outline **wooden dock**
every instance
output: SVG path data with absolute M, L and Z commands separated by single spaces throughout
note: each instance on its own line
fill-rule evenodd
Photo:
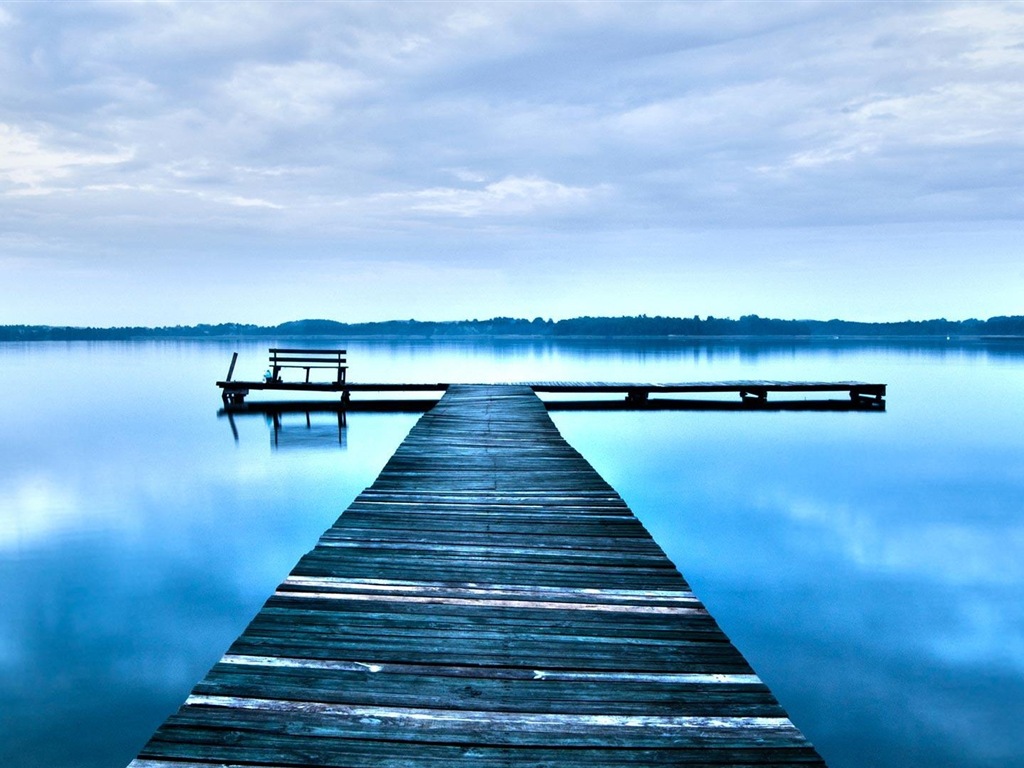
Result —
M 622 382 L 531 381 L 503 383 L 512 386 L 525 386 L 535 392 L 560 395 L 571 394 L 593 396 L 625 395 L 623 401 L 632 408 L 641 409 L 665 406 L 714 408 L 728 402 L 721 399 L 687 400 L 669 399 L 679 395 L 738 395 L 740 403 L 748 407 L 766 407 L 782 409 L 799 409 L 801 401 L 811 408 L 885 410 L 886 385 L 866 382 L 799 382 L 754 380 L 749 381 L 695 382 L 672 383 Z M 430 393 L 438 396 L 447 391 L 451 383 L 346 382 L 342 383 L 267 381 L 233 381 L 229 379 L 217 382 L 226 408 L 249 405 L 245 398 L 254 390 L 266 390 L 322 394 L 341 393 L 341 403 L 349 405 L 353 393 L 419 394 Z M 809 395 L 837 395 L 842 398 L 807 400 Z M 770 395 L 788 395 L 789 399 L 768 400 Z M 607 399 L 591 401 L 597 404 L 615 402 Z M 793 395 L 803 395 L 804 400 L 793 399 Z
M 146 744 L 131 768 L 211 768 L 215 766 L 444 766 L 463 762 L 477 766 L 825 765 L 621 498 L 560 435 L 530 387 L 451 385 L 438 405 L 420 419 L 381 473 L 293 570 L 225 655 Z

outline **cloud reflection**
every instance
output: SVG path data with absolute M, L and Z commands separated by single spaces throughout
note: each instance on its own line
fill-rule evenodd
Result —
M 73 489 L 61 483 L 59 477 L 38 473 L 34 473 L 28 476 L 4 478 L 0 484 L 0 506 L 5 512 L 0 518 L 0 549 L 16 549 L 50 537 L 59 529 L 81 524 L 79 518 L 80 505 Z
M 902 519 L 893 517 L 897 510 L 887 508 L 880 510 L 837 503 L 826 498 L 802 498 L 779 501 L 764 513 L 790 516 L 794 521 L 817 528 L 823 544 L 826 540 L 842 551 L 851 562 L 871 573 L 889 572 L 911 578 L 916 576 L 931 582 L 959 585 L 1010 585 L 1024 583 L 1024 560 L 1019 555 L 1024 549 L 1024 522 L 995 527 L 970 521 L 924 520 L 917 510 L 905 510 Z

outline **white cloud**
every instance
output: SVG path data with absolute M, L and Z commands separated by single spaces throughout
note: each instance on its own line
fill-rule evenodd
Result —
M 999 180 L 1015 164 L 1003 152 L 1024 142 L 1024 86 L 1024 10 L 1013 4 L 987 3 L 957 4 L 913 5 L 867 21 L 853 19 L 849 27 L 823 39 L 812 57 L 805 42 L 792 52 L 795 62 L 813 63 L 816 80 L 805 80 L 803 93 L 793 104 L 793 120 L 771 135 L 774 154 L 766 152 L 749 165 L 758 172 L 783 179 L 791 174 L 802 184 L 812 183 L 808 172 L 837 171 L 847 185 L 852 181 L 877 189 L 872 198 L 891 208 L 897 191 L 902 208 L 911 218 L 918 213 L 912 182 L 933 175 L 937 166 L 957 166 L 951 184 L 974 190 L 1004 186 Z M 974 217 L 974 205 L 948 205 L 948 218 Z M 906 188 L 893 188 L 893 171 L 897 168 Z M 989 202 L 986 207 L 1004 217 L 1006 210 Z
M 784 175 L 791 171 L 812 170 L 838 165 L 888 158 L 900 158 L 908 172 L 915 171 L 915 153 L 924 164 L 933 151 L 964 153 L 997 145 L 1003 149 L 1024 144 L 1024 84 L 1014 82 L 981 84 L 961 83 L 938 86 L 921 92 L 898 94 L 874 94 L 818 120 L 817 135 L 803 140 L 804 147 L 792 153 L 776 164 L 758 166 L 758 172 L 770 175 Z M 992 182 L 989 176 L 984 182 L 986 186 Z
M 507 177 L 477 189 L 437 187 L 410 192 L 381 194 L 374 197 L 378 201 L 397 204 L 401 209 L 468 218 L 483 216 L 519 216 L 539 212 L 565 210 L 587 204 L 607 190 L 600 188 L 589 188 L 569 186 L 538 177 Z
M 188 58 L 226 53 L 237 54 L 247 48 L 257 50 L 270 44 L 285 31 L 293 31 L 306 17 L 299 3 L 288 13 L 280 13 L 281 7 L 275 3 L 191 2 L 152 2 L 148 3 L 97 3 L 93 13 L 79 13 L 73 24 L 67 25 L 68 39 L 92 60 L 99 61 L 163 58 Z
M 276 210 L 283 210 L 284 206 L 264 199 L 228 194 L 223 195 L 215 194 L 201 196 L 212 201 L 241 208 L 264 208 Z
M 289 123 L 309 123 L 329 118 L 337 104 L 367 91 L 371 85 L 370 81 L 359 73 L 330 63 L 311 61 L 301 61 L 285 65 L 247 64 L 239 66 L 221 88 L 222 92 L 241 112 L 267 119 Z
M 228 193 L 222 193 L 185 187 L 162 187 L 150 184 L 104 184 L 100 185 L 89 185 L 83 189 L 88 192 L 105 193 L 112 193 L 125 192 L 134 194 L 139 193 L 151 195 L 162 195 L 171 194 L 213 203 L 243 208 L 265 208 L 277 210 L 282 210 L 284 206 L 264 199 Z
M 677 97 L 649 101 L 607 118 L 609 128 L 637 148 L 653 145 L 661 149 L 673 148 L 677 151 L 702 151 L 734 141 L 748 150 L 759 151 L 766 143 L 764 139 L 778 140 L 778 135 L 794 118 L 808 98 L 807 90 L 799 85 L 775 79 L 763 80 L 755 77 L 751 82 L 702 87 Z M 761 141 L 750 141 L 761 135 Z
M 959 40 L 963 50 L 957 59 L 974 67 L 987 69 L 1019 66 L 1024 64 L 1024 8 L 1018 3 L 973 3 L 966 5 L 940 6 L 939 12 L 931 24 L 926 27 L 925 33 Z
M 249 174 L 259 177 L 307 177 L 316 173 L 316 168 L 309 166 L 270 166 L 264 167 L 242 166 L 236 166 L 233 170 L 241 174 Z
M 481 183 L 486 181 L 486 176 L 478 172 L 469 169 L 461 168 L 455 168 L 451 169 L 447 169 L 457 180 L 469 183 Z
M 610 3 L 312 3 L 235 5 L 211 3 L 4 4 L 0 71 L 0 194 L 10 203 L 0 213 L 0 228 L 80 243 L 83 253 L 147 248 L 158 231 L 167 248 L 214 242 L 225 261 L 249 250 L 252 233 L 273 234 L 317 253 L 337 253 L 341 235 L 374 253 L 394 233 L 448 232 L 468 237 L 509 225 L 541 244 L 555 231 L 576 237 L 613 230 L 644 243 L 654 228 L 683 234 L 696 228 L 828 227 L 898 222 L 1020 221 L 1024 199 L 1013 193 L 1024 170 L 1020 126 L 1024 124 L 1024 9 L 1012 3 L 877 4 L 811 3 Z M 415 250 L 431 266 L 450 257 L 450 250 L 425 245 Z
M 0 179 L 16 187 L 15 192 L 37 191 L 49 182 L 70 177 L 77 171 L 100 166 L 112 166 L 127 162 L 133 155 L 132 149 L 120 149 L 114 152 L 102 153 L 68 149 L 49 146 L 38 136 L 21 130 L 15 126 L 0 123 Z
M 859 135 L 868 137 L 876 143 L 897 141 L 917 145 L 974 145 L 987 142 L 1024 143 L 1024 83 L 999 83 L 981 84 L 960 83 L 935 87 L 925 92 L 877 99 L 865 103 L 850 114 L 851 127 L 857 127 Z

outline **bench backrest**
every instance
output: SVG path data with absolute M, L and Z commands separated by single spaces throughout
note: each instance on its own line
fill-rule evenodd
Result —
M 291 367 L 335 367 L 346 364 L 346 350 L 302 349 L 288 349 L 270 348 L 270 364 Z
M 337 382 L 343 382 L 346 368 L 346 350 L 300 349 L 270 348 L 269 353 L 269 360 L 273 378 L 277 378 L 281 368 L 301 368 L 306 370 L 306 379 L 308 382 L 310 369 L 333 369 L 337 371 Z

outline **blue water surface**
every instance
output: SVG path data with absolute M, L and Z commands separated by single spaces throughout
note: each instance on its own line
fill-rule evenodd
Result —
M 1024 345 L 1010 341 L 917 343 L 791 342 L 361 342 L 341 343 L 350 350 L 351 378 L 363 381 L 473 381 L 574 380 L 703 381 L 745 379 L 878 381 L 890 385 L 886 412 L 556 412 L 555 423 L 628 502 L 832 768 L 875 766 L 1024 766 L 1024 493 Z M 9 768 L 124 766 L 237 636 L 291 567 L 378 472 L 415 421 L 416 415 L 352 413 L 341 429 L 331 416 L 287 414 L 277 428 L 262 415 L 237 418 L 232 432 L 213 382 L 224 376 L 232 351 L 240 351 L 236 378 L 262 375 L 269 340 L 236 342 L 38 343 L 0 345 L 0 401 L 5 404 L 0 470 L 0 764 Z

